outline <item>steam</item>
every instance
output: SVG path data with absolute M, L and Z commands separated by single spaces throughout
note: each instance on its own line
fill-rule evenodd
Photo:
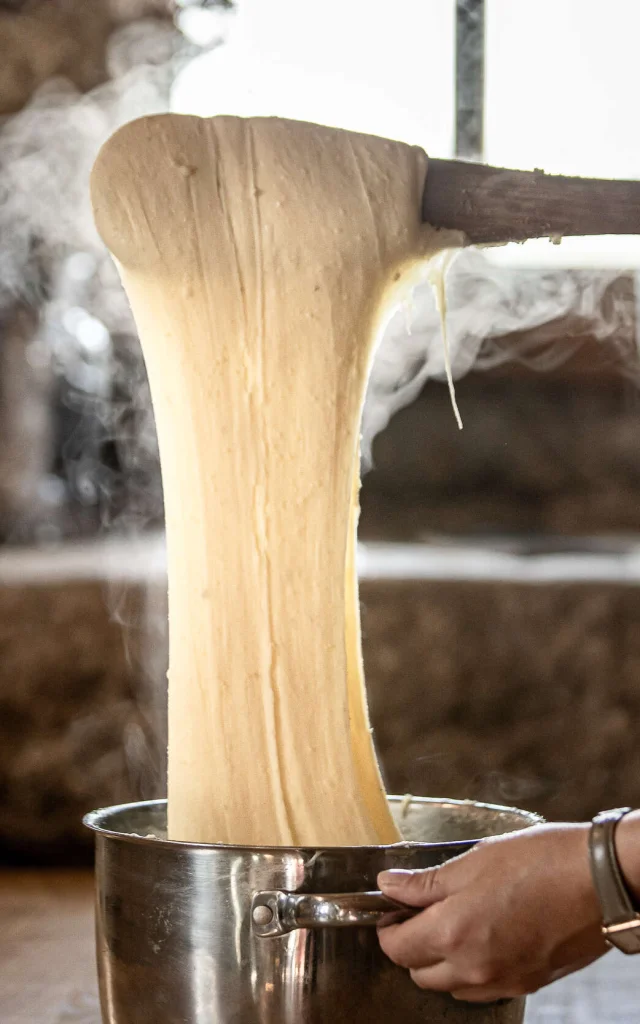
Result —
M 453 378 L 459 379 L 471 370 L 490 370 L 506 363 L 516 363 L 542 373 L 555 369 L 577 352 L 587 338 L 606 345 L 613 354 L 620 372 L 640 380 L 634 303 L 611 288 L 621 275 L 620 269 L 541 269 L 496 265 L 485 251 L 470 248 L 459 251 L 446 276 L 446 329 Z M 414 400 L 429 380 L 446 380 L 446 352 L 434 290 L 425 267 L 425 278 L 416 286 L 411 301 L 397 310 L 390 320 L 376 354 L 366 400 L 362 427 L 364 468 L 371 467 L 371 442 L 397 411 Z M 452 430 L 456 427 L 452 412 Z
M 0 139 L 0 304 L 39 292 L 43 268 L 53 279 L 51 293 L 73 288 L 73 274 L 63 283 L 56 280 L 65 267 L 65 259 L 78 252 L 91 254 L 96 262 L 107 264 L 93 224 L 87 186 L 91 166 L 102 143 L 120 125 L 133 118 L 166 109 L 170 88 L 184 41 L 173 28 L 155 20 L 129 26 L 113 36 L 108 55 L 110 82 L 83 96 L 64 79 L 52 79 L 38 91 L 25 110 L 5 123 Z M 107 293 L 93 301 L 110 313 L 108 318 L 116 329 L 129 322 L 124 303 L 115 286 L 115 278 L 99 265 L 89 274 L 87 261 L 77 283 L 84 286 L 87 278 L 106 274 Z
M 40 487 L 45 523 L 35 535 L 45 541 L 84 529 L 82 514 L 71 523 L 54 514 L 56 504 L 99 510 L 103 527 L 131 533 L 162 521 L 162 500 L 155 431 L 146 377 L 129 308 L 114 267 L 94 228 L 87 186 L 91 167 L 100 146 L 120 125 L 136 117 L 169 109 L 177 76 L 200 52 L 194 40 L 212 48 L 222 40 L 230 15 L 184 4 L 177 18 L 191 43 L 170 24 L 151 19 L 133 23 L 112 36 L 107 61 L 111 81 L 84 96 L 62 79 L 47 83 L 23 112 L 6 122 L 0 135 L 0 316 L 20 302 L 39 309 L 39 327 L 26 349 L 26 359 L 41 373 L 46 365 L 71 425 L 59 464 Z M 496 264 L 489 253 L 468 249 L 458 254 L 448 272 L 446 284 L 447 332 L 453 378 L 515 360 L 542 372 L 552 369 L 579 347 L 586 335 L 616 348 L 625 372 L 638 373 L 633 304 L 617 297 L 611 287 L 618 269 L 535 269 Z M 363 420 L 363 459 L 365 468 L 371 463 L 371 443 L 396 411 L 413 400 L 429 380 L 446 378 L 446 352 L 434 290 L 426 267 L 423 281 L 416 287 L 411 301 L 393 313 L 374 362 Z M 232 107 L 236 91 L 232 85 L 219 96 Z M 55 388 L 50 388 L 53 415 Z
M 41 439 L 52 455 L 51 465 L 37 465 L 45 478 L 32 482 L 37 490 L 13 510 L 15 520 L 5 534 L 8 541 L 55 542 L 64 536 L 95 532 L 96 526 L 131 534 L 162 520 L 162 496 L 155 432 L 145 371 L 129 307 L 112 262 L 95 231 L 87 183 L 98 149 L 120 125 L 138 117 L 168 110 L 172 85 L 180 68 L 198 51 L 169 23 L 152 19 L 127 25 L 111 37 L 107 58 L 110 81 L 82 96 L 64 79 L 49 81 L 21 113 L 5 122 L 0 133 L 0 319 L 13 324 L 20 309 L 36 310 L 29 320 L 33 332 L 20 335 L 14 367 L 22 382 L 4 400 L 38 405 Z M 111 576 L 105 581 L 105 594 L 111 618 L 123 626 L 123 639 L 139 680 L 122 727 L 123 752 L 132 790 L 140 796 L 159 795 L 164 789 L 164 646 L 158 639 L 165 629 L 164 586 L 141 575 L 136 582 Z M 64 438 L 57 464 L 52 461 L 56 433 Z M 41 505 L 36 524 L 24 522 L 39 498 Z
M 151 19 L 127 25 L 112 36 L 107 55 L 108 83 L 82 96 L 64 79 L 51 80 L 35 94 L 27 108 L 4 124 L 0 137 L 0 317 L 22 304 L 38 308 L 38 331 L 25 341 L 24 370 L 36 365 L 55 383 L 44 428 L 56 432 L 56 406 L 63 406 L 67 436 L 62 452 L 62 465 L 54 467 L 40 489 L 46 496 L 35 538 L 50 541 L 62 535 L 95 528 L 95 513 L 83 515 L 82 509 L 100 509 L 104 524 L 126 528 L 162 517 L 155 437 L 145 375 L 128 304 L 114 267 L 95 231 L 90 205 L 88 185 L 90 171 L 100 146 L 120 125 L 137 117 L 168 110 L 171 87 L 180 68 L 197 52 L 171 24 Z M 64 507 L 76 504 L 82 510 L 69 522 Z M 23 539 L 19 520 L 7 539 Z M 114 455 L 114 467 L 103 456 L 110 445 Z
M 100 507 L 103 527 L 131 532 L 162 521 L 162 502 L 155 433 L 146 377 L 129 308 L 113 264 L 94 230 L 87 185 L 91 166 L 102 143 L 123 123 L 143 115 L 167 110 L 177 73 L 201 52 L 171 25 L 151 19 L 127 26 L 113 36 L 108 53 L 109 82 L 84 96 L 62 79 L 47 83 L 23 112 L 7 122 L 0 135 L 0 315 L 20 301 L 39 307 L 40 327 L 28 345 L 27 358 L 37 365 L 48 363 L 68 414 L 76 425 L 62 453 L 63 465 L 42 486 L 49 503 L 63 502 L 66 490 L 81 507 Z M 628 372 L 637 372 L 632 306 L 610 292 L 618 270 L 537 270 L 496 265 L 486 253 L 469 249 L 458 254 L 446 277 L 447 331 L 453 377 L 516 360 L 542 372 L 554 368 L 580 345 L 585 334 L 617 347 Z M 434 293 L 426 267 L 424 279 L 415 290 L 411 302 L 393 314 L 376 355 L 362 423 L 364 466 L 370 465 L 372 441 L 396 411 L 413 400 L 429 380 L 446 378 L 445 347 Z M 204 25 L 205 10 L 187 7 L 180 15 L 190 37 L 214 46 L 222 38 L 226 16 L 219 11 Z M 56 539 L 51 516 L 41 539 Z M 557 320 L 565 320 L 562 343 L 558 341 Z M 104 456 L 105 448 L 113 451 L 112 466 Z M 58 525 L 59 535 L 71 527 Z

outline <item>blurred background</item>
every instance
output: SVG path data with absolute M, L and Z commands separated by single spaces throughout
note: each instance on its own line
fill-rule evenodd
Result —
M 135 329 L 114 269 L 94 232 L 87 196 L 88 173 L 99 146 L 120 123 L 150 112 L 277 114 L 393 137 L 424 146 L 429 154 L 586 176 L 638 177 L 636 53 L 640 5 L 626 0 L 422 0 L 305 4 L 289 0 L 177 3 L 166 0 L 3 0 L 0 13 L 0 859 L 7 863 L 74 863 L 92 856 L 79 819 L 91 807 L 165 794 L 166 608 L 161 486 L 152 413 Z M 443 348 L 431 290 L 426 283 L 392 318 L 378 353 L 365 410 L 360 564 L 365 666 L 376 741 L 390 791 L 517 803 L 556 819 L 586 818 L 605 806 L 640 803 L 640 419 L 638 343 L 639 238 L 543 241 L 459 255 L 448 278 L 449 332 L 463 431 L 458 431 L 444 381 Z

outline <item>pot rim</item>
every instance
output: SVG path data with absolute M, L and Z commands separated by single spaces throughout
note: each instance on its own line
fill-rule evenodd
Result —
M 99 808 L 88 813 L 83 818 L 83 824 L 97 835 L 137 845 L 151 845 L 173 849 L 212 850 L 243 852 L 259 852 L 267 854 L 306 853 L 311 855 L 320 850 L 338 853 L 356 850 L 375 852 L 375 851 L 457 847 L 471 847 L 482 839 L 459 840 L 429 843 L 401 840 L 396 843 L 358 846 L 327 846 L 319 847 L 297 846 L 249 846 L 241 844 L 214 844 L 146 836 L 105 827 L 102 822 L 120 813 L 128 811 L 166 807 L 168 802 L 166 798 L 131 802 Z M 412 796 L 407 804 L 438 805 L 444 807 L 478 809 L 514 815 L 524 822 L 522 829 L 507 829 L 505 833 L 516 831 L 544 823 L 544 819 L 534 812 L 510 806 L 488 803 L 480 801 L 418 796 Z M 388 795 L 389 804 L 397 804 L 408 800 L 406 796 Z

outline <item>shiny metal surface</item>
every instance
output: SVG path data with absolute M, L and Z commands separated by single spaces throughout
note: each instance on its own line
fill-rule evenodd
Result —
M 525 1001 L 514 1000 L 488 1006 L 468 1006 L 441 994 L 424 992 L 414 985 L 407 972 L 390 963 L 381 952 L 374 929 L 346 919 L 351 914 L 366 913 L 366 905 L 354 905 L 354 894 L 372 894 L 378 871 L 392 867 L 414 868 L 438 865 L 469 848 L 479 838 L 528 826 L 538 819 L 521 811 L 471 803 L 390 798 L 394 814 L 407 841 L 393 846 L 313 849 L 218 846 L 172 842 L 166 839 L 166 805 L 163 800 L 95 811 L 84 820 L 96 833 L 96 933 L 103 1024 L 343 1024 L 428 1024 L 521 1024 Z M 255 933 L 265 923 L 264 898 L 256 920 L 256 895 L 275 892 L 293 898 L 295 928 L 272 937 Z M 317 924 L 320 913 L 341 915 L 340 927 Z M 377 892 L 370 913 L 380 911 Z
M 270 938 L 303 928 L 373 927 L 400 921 L 418 913 L 419 909 L 403 905 L 385 896 L 379 891 L 342 894 L 296 894 L 277 890 L 257 893 L 253 896 L 251 916 L 254 935 Z

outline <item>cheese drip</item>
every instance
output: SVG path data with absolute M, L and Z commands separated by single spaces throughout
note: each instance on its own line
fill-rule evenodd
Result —
M 382 139 L 279 119 L 199 118 L 163 114 L 126 125 L 102 149 L 92 175 L 92 192 L 97 228 L 116 259 L 137 323 L 149 376 L 159 440 L 165 501 L 169 584 L 169 836 L 177 840 L 258 845 L 352 845 L 395 842 L 400 836 L 388 808 L 371 738 L 362 673 L 355 552 L 357 514 L 359 427 L 373 348 L 388 306 L 430 255 L 461 240 L 421 224 L 421 202 L 428 160 L 422 150 Z
M 437 310 L 439 315 L 444 354 L 445 370 L 451 404 L 459 430 L 463 430 L 463 424 L 457 403 L 451 361 L 451 356 L 446 317 L 446 274 L 458 250 L 454 249 L 444 249 L 429 260 L 427 278 L 432 288 Z

